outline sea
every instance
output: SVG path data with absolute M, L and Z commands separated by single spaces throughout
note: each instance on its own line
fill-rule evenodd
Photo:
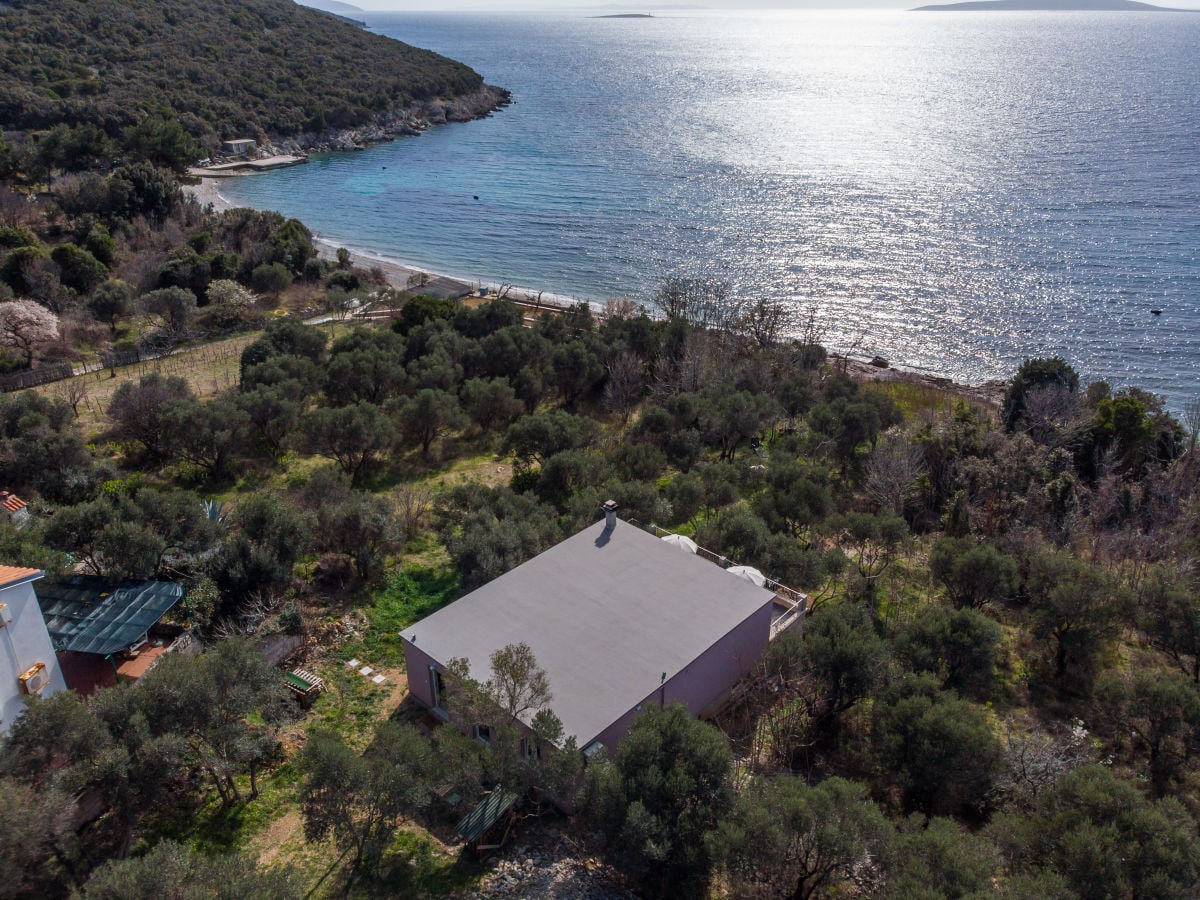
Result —
M 1200 15 L 1176 13 L 941 13 L 865 11 L 675 11 L 648 18 L 594 18 L 581 14 L 361 14 L 373 31 L 459 59 L 513 93 L 515 103 L 484 120 L 442 127 L 362 151 L 320 155 L 304 166 L 225 182 L 220 191 L 231 201 L 300 218 L 324 240 L 430 271 L 602 303 L 617 296 L 648 304 L 666 278 L 718 279 L 739 300 L 770 299 L 818 321 L 828 347 L 969 383 L 1008 377 L 1025 357 L 1063 356 L 1088 380 L 1152 390 L 1180 413 L 1200 395 Z

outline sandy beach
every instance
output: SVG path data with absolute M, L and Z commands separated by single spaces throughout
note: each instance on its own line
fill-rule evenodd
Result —
M 234 205 L 219 193 L 220 179 L 201 178 L 197 184 L 183 186 L 184 193 L 193 197 L 203 205 L 211 205 L 218 211 L 234 208 Z
M 454 289 L 463 292 L 475 290 L 479 285 L 451 276 L 439 275 L 397 262 L 383 259 L 363 253 L 352 248 L 348 248 L 354 266 L 370 270 L 377 269 L 382 272 L 388 284 L 400 290 L 408 288 L 408 280 L 411 276 L 424 273 L 430 276 L 431 280 L 439 282 L 436 286 L 448 290 Z M 201 178 L 198 185 L 184 185 L 184 191 L 204 205 L 212 205 L 214 209 L 220 211 L 235 208 L 235 204 L 220 193 L 221 183 L 227 179 Z M 322 259 L 335 260 L 341 245 L 315 235 L 314 242 Z
M 401 290 L 408 289 L 410 276 L 424 275 L 429 278 L 422 290 L 440 296 L 459 296 L 466 293 L 473 293 L 482 288 L 490 292 L 497 292 L 508 286 L 507 296 L 517 301 L 538 302 L 543 306 L 566 307 L 579 303 L 579 299 L 519 286 L 509 286 L 496 281 L 471 280 L 455 274 L 435 272 L 396 260 L 384 258 L 350 247 L 344 247 L 350 252 L 352 265 L 369 270 L 380 270 L 389 285 Z M 229 178 L 201 178 L 197 185 L 185 185 L 183 190 L 204 205 L 211 205 L 218 211 L 231 209 L 237 206 L 220 193 L 221 184 Z M 342 245 L 315 234 L 313 240 L 322 259 L 335 260 Z M 588 301 L 595 309 L 603 305 Z

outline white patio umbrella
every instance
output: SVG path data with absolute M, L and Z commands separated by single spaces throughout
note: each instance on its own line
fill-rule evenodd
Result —
M 739 565 L 730 567 L 725 570 L 729 573 L 745 579 L 761 587 L 765 586 L 766 579 L 764 574 L 757 569 L 752 567 Z
M 668 534 L 661 539 L 674 546 L 694 554 L 698 551 L 698 546 L 693 540 L 683 535 L 675 534 Z

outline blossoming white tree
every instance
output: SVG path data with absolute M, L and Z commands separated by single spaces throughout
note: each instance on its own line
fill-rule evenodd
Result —
M 59 320 L 57 315 L 34 301 L 26 299 L 21 299 L 8 302 L 0 303 L 0 343 L 20 350 L 25 356 L 27 366 L 32 364 L 34 350 L 38 345 L 57 339 L 59 332 Z
M 236 282 L 228 279 L 218 279 L 211 282 L 207 289 L 208 303 L 228 309 L 236 313 L 240 313 L 251 307 L 256 299 L 253 293 Z

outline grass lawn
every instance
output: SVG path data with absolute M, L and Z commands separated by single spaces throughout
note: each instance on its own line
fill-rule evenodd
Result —
M 104 369 L 30 389 L 51 397 L 66 397 L 74 386 L 81 386 L 84 396 L 78 407 L 78 425 L 85 436 L 94 437 L 107 426 L 106 410 L 113 394 L 119 385 L 127 381 L 136 381 L 145 375 L 154 372 L 167 376 L 183 377 L 200 400 L 207 400 L 238 386 L 240 379 L 240 363 L 242 351 L 262 335 L 256 331 L 177 350 L 169 356 L 111 370 Z M 322 327 L 329 336 L 330 342 L 353 327 L 353 323 L 336 323 Z
M 861 382 L 862 391 L 882 393 L 890 397 L 899 407 L 908 420 L 924 410 L 935 412 L 954 410 L 956 404 L 964 402 L 962 393 L 951 388 L 944 388 L 929 384 L 897 380 L 893 381 Z M 992 411 L 977 403 L 968 403 L 983 420 L 991 416 Z
M 374 666 L 403 666 L 403 651 L 399 635 L 400 630 L 439 609 L 459 596 L 460 588 L 457 573 L 449 566 L 427 567 L 410 565 L 390 576 L 385 587 L 376 595 L 372 604 L 366 611 L 371 625 L 360 641 L 349 642 L 338 649 L 338 655 L 342 660 L 354 657 L 367 660 Z
M 112 370 L 104 369 L 30 389 L 51 397 L 64 397 L 73 386 L 81 386 L 86 394 L 78 406 L 78 425 L 85 436 L 94 437 L 107 426 L 106 410 L 113 394 L 119 385 L 128 381 L 136 381 L 145 375 L 156 372 L 165 376 L 184 377 L 200 399 L 209 399 L 238 385 L 240 378 L 240 360 L 243 349 L 258 337 L 259 333 L 248 333 L 192 348 L 180 349 L 170 356 Z

